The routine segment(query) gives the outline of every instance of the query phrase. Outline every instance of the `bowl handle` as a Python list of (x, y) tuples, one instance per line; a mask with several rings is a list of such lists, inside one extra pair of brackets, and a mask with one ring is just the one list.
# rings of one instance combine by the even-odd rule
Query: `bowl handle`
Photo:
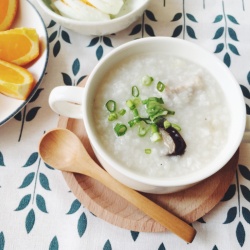
[(52, 110), (58, 114), (66, 117), (78, 119), (83, 119), (82, 103), (83, 95), (84, 88), (80, 87), (72, 86), (58, 86), (53, 89), (50, 94), (49, 99), (49, 104)]

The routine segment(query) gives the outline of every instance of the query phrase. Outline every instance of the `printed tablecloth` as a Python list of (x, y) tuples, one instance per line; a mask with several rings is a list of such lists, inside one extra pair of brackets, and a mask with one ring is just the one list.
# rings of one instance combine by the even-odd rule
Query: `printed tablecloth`
[[(250, 144), (242, 144), (240, 150), (240, 159), (234, 179), (223, 199), (212, 211), (192, 224), (197, 231), (197, 235), (191, 244), (186, 243), (170, 232), (158, 233), (148, 233), (136, 232), (116, 227), (96, 217), (85, 208), (70, 191), (60, 171), (54, 169), (44, 164), (38, 153), (38, 143), (44, 132), (57, 126), (58, 116), (52, 112), (48, 105), (48, 97), (50, 92), (55, 86), (64, 85), (76, 85), (89, 74), (100, 59), (116, 47), (128, 41), (151, 36), (165, 36), (176, 37), (193, 42), (213, 53), (226, 64), (236, 78), (240, 85), (246, 101), (246, 113), (250, 114), (250, 13), (250, 0), (152, 0), (148, 8), (140, 19), (125, 30), (112, 35), (102, 36), (86, 36), (78, 34), (64, 28), (49, 18), (39, 9), (47, 28), (50, 53), (46, 74), (43, 81), (38, 90), (39, 94), (35, 101), (29, 103), (19, 114), (4, 125), (0, 127), (0, 250), (26, 250), (30, 249), (71, 250), (85, 249), (90, 250), (126, 250), (144, 250), (197, 249), (207, 250), (250, 249)], [(36, 5), (35, 0), (31, 0)]]

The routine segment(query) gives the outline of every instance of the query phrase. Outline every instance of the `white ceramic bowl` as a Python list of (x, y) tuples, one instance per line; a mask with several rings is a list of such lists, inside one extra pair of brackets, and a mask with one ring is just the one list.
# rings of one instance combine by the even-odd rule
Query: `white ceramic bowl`
[(98, 35), (96, 36), (106, 35), (118, 32), (126, 28), (138, 19), (143, 13), (149, 4), (150, 0), (127, 0), (127, 6), (125, 11), (124, 9), (124, 14), (116, 18), (107, 21), (93, 22), (87, 22), (75, 20), (62, 16), (58, 14), (48, 7), (45, 2), (47, 2), (50, 0), (36, 0), (39, 5), (44, 12), (52, 19), (64, 27), (74, 31), (81, 34), (88, 35)]
[[(104, 168), (115, 178), (124, 184), (134, 189), (145, 192), (154, 193), (166, 193), (175, 192), (189, 187), (203, 180), (217, 172), (227, 163), (237, 150), (244, 134), (246, 119), (245, 102), (239, 85), (229, 70), (217, 57), (198, 46), (193, 43), (175, 38), (158, 37), (140, 39), (124, 44), (111, 52), (98, 63), (88, 78), (85, 88), (64, 86), (56, 87), (51, 93), (49, 101), (51, 108), (56, 112), (66, 116), (83, 119), (89, 139), (98, 158)], [(195, 172), (178, 177), (159, 179), (142, 176), (130, 170), (125, 168), (112, 157), (101, 143), (98, 134), (95, 129), (92, 106), (94, 101), (95, 94), (105, 74), (113, 68), (120, 61), (130, 56), (135, 54), (148, 52), (165, 54), (167, 56), (173, 55), (188, 60), (197, 64), (208, 70), (218, 82), (225, 95), (228, 106), (231, 119), (229, 126), (229, 131), (228, 140), (225, 146), (221, 150), (216, 157), (214, 157), (208, 165)], [(79, 103), (81, 105), (75, 105), (71, 102)], [(210, 149), (208, 144), (207, 150)]]

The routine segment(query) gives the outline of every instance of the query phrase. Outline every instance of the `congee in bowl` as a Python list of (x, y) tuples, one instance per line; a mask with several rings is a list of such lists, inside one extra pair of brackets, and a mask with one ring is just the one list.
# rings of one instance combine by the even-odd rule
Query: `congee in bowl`
[(167, 193), (174, 192), (187, 188), (217, 172), (230, 160), (240, 145), (244, 132), (246, 119), (245, 102), (239, 85), (227, 67), (217, 57), (193, 43), (180, 39), (165, 37), (152, 37), (131, 41), (116, 48), (103, 58), (96, 66), (89, 76), (85, 88), (64, 86), (58, 87), (52, 91), (49, 102), (53, 110), (60, 114), (74, 118), (83, 119), (88, 136), (94, 151), (102, 166), (116, 179), (129, 187), (143, 192), (156, 193)]
[[(93, 109), (95, 126), (100, 140), (106, 149), (108, 154), (112, 155), (125, 169), (143, 176), (160, 179), (184, 176), (207, 166), (211, 161), (221, 150), (227, 142), (230, 120), (230, 114), (224, 93), (214, 77), (205, 69), (199, 65), (177, 56), (169, 56), (159, 53), (148, 53), (133, 55), (123, 60), (108, 73), (104, 77), (96, 95)], [(175, 142), (174, 137), (181, 137), (181, 142), (179, 139)], [(119, 125), (122, 130), (119, 134)], [(184, 149), (183, 143), (187, 144)]]

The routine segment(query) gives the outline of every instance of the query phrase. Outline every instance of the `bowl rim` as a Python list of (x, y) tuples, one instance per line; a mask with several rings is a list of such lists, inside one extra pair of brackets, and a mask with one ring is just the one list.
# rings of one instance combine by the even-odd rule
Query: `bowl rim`
[(59, 20), (65, 23), (66, 22), (75, 25), (79, 25), (90, 26), (90, 27), (99, 25), (102, 26), (106, 25), (110, 25), (117, 22), (121, 22), (131, 16), (139, 10), (147, 7), (147, 6), (151, 0), (143, 0), (144, 2), (139, 7), (128, 13), (124, 15), (113, 19), (102, 21), (96, 21), (90, 22), (72, 19), (58, 14), (49, 8), (48, 7), (44, 2), (43, 0), (36, 0), (43, 9), (44, 11), (48, 13), (57, 20)]
[[(117, 47), (100, 60), (88, 77), (84, 92), (83, 103), (84, 110), (83, 114), (83, 118), (88, 136), (93, 147), (100, 156), (102, 158), (112, 166), (111, 168), (134, 181), (149, 185), (161, 187), (170, 187), (187, 185), (196, 183), (209, 177), (221, 169), (233, 156), (237, 150), (241, 142), (245, 129), (245, 120), (246, 118), (245, 103), (243, 95), (239, 85), (235, 78), (231, 72), (222, 61), (213, 54), (196, 44), (182, 39), (169, 37), (148, 37), (131, 41)], [(225, 148), (229, 151), (225, 151), (228, 155), (219, 158), (216, 167), (208, 168), (208, 167), (199, 169), (199, 170), (186, 175), (169, 178), (170, 177), (160, 178), (152, 178), (138, 174), (127, 169), (115, 160), (103, 150), (103, 148), (98, 142), (97, 137), (89, 122), (88, 116), (91, 112), (86, 105), (88, 93), (91, 83), (94, 79), (96, 73), (110, 58), (114, 57), (122, 51), (129, 49), (132, 46), (137, 46), (141, 44), (150, 43), (155, 42), (174, 42), (178, 44), (178, 46), (187, 46), (201, 53), (205, 54), (222, 69), (231, 79), (232, 85), (236, 92), (238, 104), (236, 105), (240, 107), (239, 113), (242, 120), (238, 129), (236, 137), (232, 140), (232, 136), (230, 136), (230, 147), (226, 145)]]

